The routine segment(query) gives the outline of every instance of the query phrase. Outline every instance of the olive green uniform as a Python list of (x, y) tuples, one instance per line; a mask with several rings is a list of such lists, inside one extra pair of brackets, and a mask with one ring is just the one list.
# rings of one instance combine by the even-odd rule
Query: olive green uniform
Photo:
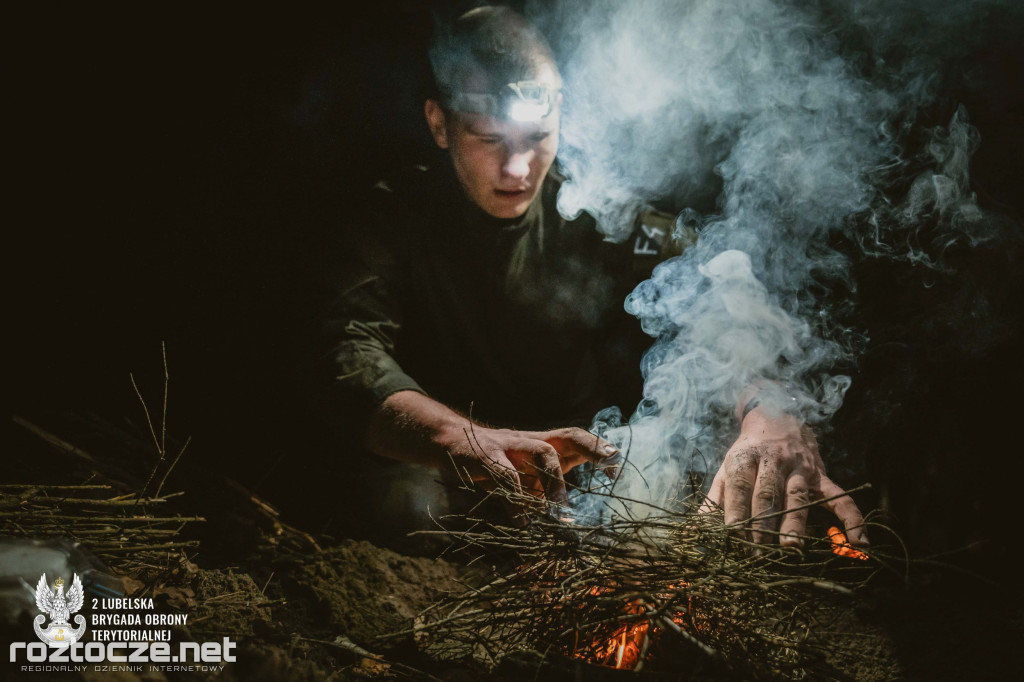
[(635, 264), (651, 253), (641, 240), (618, 245), (605, 241), (588, 215), (567, 222), (555, 208), (560, 179), (551, 173), (525, 215), (512, 221), (492, 218), (466, 199), (450, 166), (410, 169), (392, 181), (376, 186), (364, 215), (334, 249), (325, 251), (320, 276), (326, 303), (319, 336), (316, 406), (337, 433), (345, 457), (346, 499), (374, 520), (368, 530), (397, 534), (428, 523), (423, 512), (428, 505), (435, 515), (446, 505), (432, 471), (357, 453), (369, 414), (390, 395), (401, 390), (416, 390), (491, 426), (524, 429), (588, 426), (597, 410), (617, 404), (628, 414), (641, 394), (640, 357), (649, 340), (623, 308), (624, 297), (640, 279)]
[(566, 222), (554, 208), (559, 180), (551, 174), (526, 213), (517, 220), (501, 220), (490, 217), (464, 198), (454, 174), (448, 168), (435, 170), (411, 169), (396, 181), (376, 186), (370, 211), (333, 267), (339, 272), (324, 324), (323, 372), (328, 411), (357, 414), (360, 420), (388, 396), (400, 390), (418, 390), (464, 413), (472, 408), (474, 417), (496, 426), (530, 429), (588, 423), (597, 410), (635, 397), (639, 385), (638, 322), (623, 311), (623, 300), (635, 283), (630, 246), (606, 243), (588, 216)]

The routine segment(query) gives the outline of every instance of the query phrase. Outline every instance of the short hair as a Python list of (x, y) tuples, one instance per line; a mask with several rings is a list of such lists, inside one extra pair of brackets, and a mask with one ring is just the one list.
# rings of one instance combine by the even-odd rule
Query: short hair
[[(429, 53), (436, 91), (432, 95), (439, 97), (443, 103), (459, 92), (471, 86), (474, 92), (493, 92), (506, 84), (534, 78), (544, 65), (549, 65), (557, 77), (558, 71), (550, 47), (542, 34), (521, 15), (507, 7), (483, 6), (467, 12), (451, 23), (436, 28)], [(470, 82), (481, 77), (487, 80), (481, 84)]]

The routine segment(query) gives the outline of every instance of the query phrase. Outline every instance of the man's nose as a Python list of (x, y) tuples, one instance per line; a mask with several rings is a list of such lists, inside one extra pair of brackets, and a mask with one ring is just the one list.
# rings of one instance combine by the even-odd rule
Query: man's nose
[(528, 151), (522, 151), (518, 152), (509, 152), (502, 167), (502, 173), (506, 176), (518, 179), (525, 179), (529, 175), (532, 152)]

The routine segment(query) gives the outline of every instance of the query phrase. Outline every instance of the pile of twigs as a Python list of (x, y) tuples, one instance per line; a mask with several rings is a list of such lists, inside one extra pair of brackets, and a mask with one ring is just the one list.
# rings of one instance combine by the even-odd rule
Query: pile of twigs
[[(109, 424), (99, 418), (75, 418), (76, 431), (98, 432), (104, 436), (103, 456), (96, 456), (24, 417), (16, 416), (12, 421), (47, 446), (60, 460), (35, 472), (41, 478), (63, 477), (60, 482), (40, 483), (26, 472), (21, 472), (26, 483), (0, 485), (0, 534), (33, 538), (59, 536), (81, 543), (105, 562), (127, 574), (135, 568), (163, 569), (171, 556), (179, 558), (200, 543), (182, 536), (186, 527), (206, 519), (166, 511), (166, 502), (185, 493), (163, 494), (164, 485), (190, 443), (188, 438), (172, 459), (167, 430), (167, 415), (169, 378), (166, 349), (161, 343), (164, 381), (159, 425), (155, 423), (133, 375), (128, 376), (141, 405), (150, 441)], [(146, 452), (151, 446), (155, 448), (155, 464), (152, 454)]]
[[(450, 536), (454, 549), (473, 553), (494, 570), (463, 594), (451, 596), (420, 616), (414, 634), (422, 649), (437, 659), (476, 661), (492, 667), (514, 651), (531, 650), (561, 661), (576, 659), (598, 666), (677, 673), (686, 677), (700, 670), (748, 679), (843, 679), (834, 661), (852, 664), (865, 648), (830, 620), (850, 607), (853, 591), (882, 566), (878, 561), (857, 562), (834, 555), (828, 539), (805, 538), (805, 549), (797, 556), (777, 548), (755, 547), (722, 523), (721, 513), (696, 513), (652, 507), (604, 493), (625, 512), (596, 525), (583, 525), (555, 513), (533, 514), (523, 528), (474, 517), (446, 517), (441, 523), (460, 527), (430, 532)], [(523, 506), (531, 504), (505, 489), (495, 493)]]
[(197, 546), (199, 541), (182, 539), (182, 532), (188, 524), (204, 521), (201, 517), (165, 513), (159, 509), (168, 500), (183, 493), (174, 493), (152, 498), (136, 494), (114, 495), (113, 486), (102, 484), (62, 485), (20, 485), (0, 485), (0, 533), (25, 537), (62, 536), (84, 544), (95, 554), (109, 563), (123, 565), (139, 562), (162, 561), (168, 552)]

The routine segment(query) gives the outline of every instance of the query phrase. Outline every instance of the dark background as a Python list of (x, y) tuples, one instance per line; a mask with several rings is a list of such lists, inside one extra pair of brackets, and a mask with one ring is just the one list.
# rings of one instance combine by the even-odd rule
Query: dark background
[[(146, 397), (158, 403), (162, 381), (160, 343), (166, 342), (170, 371), (169, 430), (194, 439), (188, 456), (256, 482), (274, 463), (317, 467), (325, 461), (344, 461), (348, 448), (319, 438), (292, 380), (294, 338), (309, 312), (303, 306), (302, 273), (320, 234), (344, 228), (349, 210), (387, 170), (434, 154), (421, 118), (422, 56), (433, 10), (449, 10), (460, 3), (384, 0), (355, 13), (266, 13), (202, 9), (64, 10), (13, 22), (19, 36), (8, 136), (14, 148), (13, 211), (7, 221), (10, 318), (9, 413), (30, 414), (66, 409), (142, 419), (128, 376), (133, 371)], [(824, 443), (837, 478), (844, 484), (875, 483), (863, 506), (882, 506), (916, 553), (968, 548), (951, 559), (995, 578), (1011, 578), (1016, 550), (1008, 539), (1020, 515), (1021, 445), (1019, 422), (1024, 391), (1020, 317), (1019, 223), (1008, 226), (1006, 241), (951, 253), (955, 273), (926, 273), (908, 265), (868, 261), (859, 264), (856, 322), (873, 338), (845, 406)], [(958, 102), (966, 105), (983, 141), (972, 168), (980, 205), (1016, 221), (1021, 210), (1021, 65), (1015, 26), (994, 23), (980, 49), (946, 75), (944, 95), (924, 117), (928, 124), (947, 123)]]

